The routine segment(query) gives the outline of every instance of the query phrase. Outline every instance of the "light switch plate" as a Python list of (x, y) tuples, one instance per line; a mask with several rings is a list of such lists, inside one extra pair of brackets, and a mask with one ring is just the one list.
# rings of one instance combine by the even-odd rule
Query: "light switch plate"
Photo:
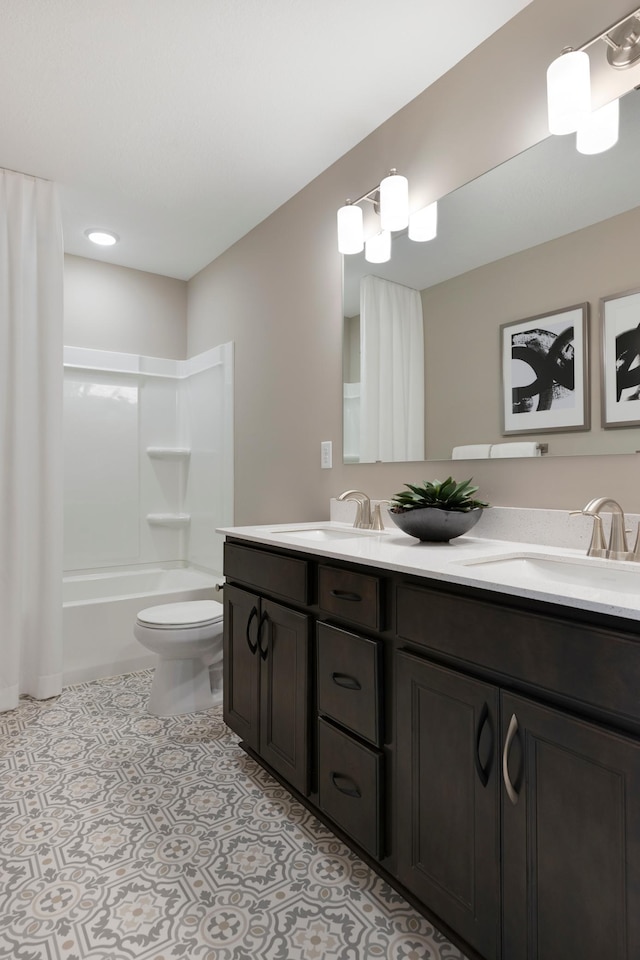
[(321, 468), (326, 469), (332, 468), (332, 441), (321, 441)]

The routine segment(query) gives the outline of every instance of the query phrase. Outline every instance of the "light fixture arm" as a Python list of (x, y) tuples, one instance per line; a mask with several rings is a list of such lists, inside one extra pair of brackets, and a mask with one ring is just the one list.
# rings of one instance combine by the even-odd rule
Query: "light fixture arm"
[(616, 43), (609, 35), (626, 22), (633, 19), (640, 20), (640, 8), (637, 8), (606, 28), (605, 30), (593, 37), (581, 46), (573, 49), (581, 52), (584, 51), (593, 44), (600, 40), (602, 40), (614, 50), (620, 50), (620, 44)]

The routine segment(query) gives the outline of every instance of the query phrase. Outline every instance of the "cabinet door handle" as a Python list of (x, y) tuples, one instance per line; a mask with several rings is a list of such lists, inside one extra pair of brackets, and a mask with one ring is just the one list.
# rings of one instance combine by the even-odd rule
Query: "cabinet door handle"
[(332, 679), (335, 684), (346, 689), (358, 691), (362, 689), (360, 682), (357, 679), (350, 675), (334, 672), (332, 675)]
[(516, 805), (518, 801), (518, 794), (513, 785), (510, 778), (508, 768), (508, 758), (511, 745), (518, 730), (518, 722), (515, 713), (513, 713), (509, 725), (507, 734), (504, 745), (502, 760), (503, 779), (507, 794), (512, 804)]
[(251, 623), (254, 617), (257, 617), (258, 613), (256, 606), (253, 606), (247, 621), (246, 632), (246, 639), (251, 653), (255, 654), (258, 647), (257, 641), (255, 642), (251, 640), (250, 631)]
[[(269, 650), (269, 618), (266, 611), (262, 613), (259, 624), (257, 634), (257, 645), (262, 660), (266, 660)], [(264, 646), (262, 642), (263, 628), (266, 624), (267, 629)]]
[[(355, 798), (361, 798), (361, 793), (357, 785), (350, 777), (336, 772), (331, 772), (331, 779), (333, 784), (338, 791), (348, 796)], [(338, 782), (339, 780), (348, 785), (341, 786)]]
[[(493, 753), (493, 734), (488, 706), (486, 702), (484, 702), (480, 715), (476, 731), (476, 737), (474, 759), (477, 775), (483, 787), (487, 786), (491, 764), (491, 760)], [(480, 747), (480, 742), (483, 729), (487, 722), (491, 733), (491, 750), (485, 767), (482, 766), (479, 753)]]
[(352, 592), (335, 589), (330, 591), (331, 596), (335, 597), (336, 599), (343, 600), (351, 602), (359, 602), (363, 599), (358, 593)]

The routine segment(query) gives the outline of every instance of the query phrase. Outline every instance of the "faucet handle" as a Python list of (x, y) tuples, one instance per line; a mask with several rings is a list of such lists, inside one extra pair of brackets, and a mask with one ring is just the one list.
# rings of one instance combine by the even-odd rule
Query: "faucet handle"
[(373, 530), (381, 531), (385, 529), (381, 510), (382, 504), (391, 504), (391, 500), (384, 499), (377, 502), (374, 509), (374, 516), (372, 526)]
[(585, 509), (570, 512), (569, 516), (580, 515), (589, 516), (593, 521), (593, 527), (591, 539), (587, 552), (587, 556), (603, 558), (607, 557), (607, 548), (605, 539), (602, 519), (599, 515), (590, 513)]

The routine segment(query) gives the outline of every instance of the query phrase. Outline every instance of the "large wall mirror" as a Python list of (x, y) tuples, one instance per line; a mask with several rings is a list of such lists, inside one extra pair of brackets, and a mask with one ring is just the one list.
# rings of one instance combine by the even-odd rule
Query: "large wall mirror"
[[(630, 453), (640, 449), (640, 427), (604, 428), (601, 414), (602, 360), (600, 300), (640, 287), (640, 92), (634, 90), (621, 100), (620, 141), (608, 152), (588, 157), (575, 151), (575, 136), (550, 137), (439, 201), (437, 238), (425, 243), (411, 242), (405, 235), (394, 235), (391, 261), (384, 264), (366, 263), (363, 254), (344, 257), (344, 462), (418, 458), (401, 453), (382, 457), (359, 456), (360, 292), (363, 277), (373, 276), (419, 291), (422, 305), (424, 336), (424, 459), (450, 459), (455, 446), (519, 441), (538, 442), (548, 456)], [(501, 326), (557, 312), (579, 304), (588, 304), (588, 345), (584, 357), (585, 389), (591, 416), (585, 429), (505, 437), (501, 420), (502, 398)]]

